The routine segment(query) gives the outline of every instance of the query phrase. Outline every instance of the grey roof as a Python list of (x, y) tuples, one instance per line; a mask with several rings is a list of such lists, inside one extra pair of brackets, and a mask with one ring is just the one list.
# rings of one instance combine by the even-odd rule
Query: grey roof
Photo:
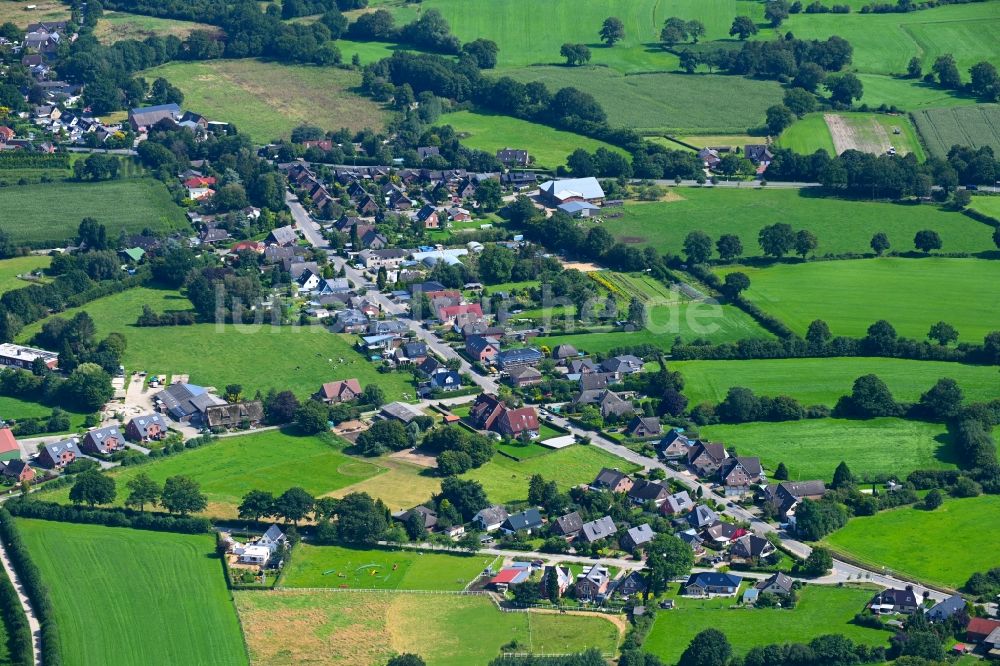
[(755, 587), (760, 590), (771, 588), (776, 588), (785, 594), (789, 593), (792, 589), (794, 581), (788, 576), (781, 572), (777, 572), (765, 580), (759, 582)]
[(785, 481), (778, 484), (779, 488), (792, 497), (798, 498), (821, 495), (825, 494), (826, 490), (825, 483), (821, 480), (810, 480), (808, 481)]
[(629, 497), (639, 502), (652, 501), (663, 499), (669, 494), (668, 488), (662, 484), (656, 481), (650, 481), (643, 479), (638, 479), (628, 493)]
[(276, 228), (271, 230), (268, 237), (272, 239), (279, 245), (291, 245), (296, 243), (298, 239), (295, 229), (290, 225)]
[(460, 374), (454, 371), (446, 370), (431, 375), (431, 382), (432, 386), (437, 388), (454, 387), (460, 387), (462, 384), (462, 379)]
[(65, 451), (70, 451), (76, 456), (82, 455), (78, 445), (78, 438), (73, 437), (54, 443), (44, 444), (42, 448), (48, 453), (49, 457), (55, 460)]
[(620, 481), (629, 475), (616, 469), (602, 468), (591, 485), (596, 488), (611, 488), (617, 485)]
[(742, 581), (741, 577), (733, 574), (713, 572), (692, 573), (684, 587), (695, 585), (701, 587), (738, 587)]
[(753, 558), (760, 557), (768, 550), (768, 546), (771, 546), (770, 551), (774, 550), (773, 545), (766, 539), (753, 534), (747, 534), (737, 539), (732, 546), (733, 550), (739, 556)]
[(684, 490), (667, 497), (665, 503), (672, 513), (679, 513), (689, 509), (693, 506), (693, 502), (687, 490)]
[(582, 529), (586, 541), (591, 542), (608, 537), (617, 532), (617, 527), (610, 516), (606, 516), (597, 520), (591, 521), (583, 524)]
[(504, 522), (508, 516), (506, 509), (501, 505), (494, 505), (481, 510), (474, 515), (474, 520), (481, 521), (484, 525), (499, 524)]
[(272, 524), (265, 532), (263, 536), (273, 542), (278, 542), (286, 536), (284, 534), (278, 526)]
[(160, 400), (170, 415), (177, 420), (203, 412), (209, 407), (218, 404), (225, 404), (221, 400), (208, 395), (204, 388), (193, 384), (179, 383), (170, 386), (156, 394), (154, 398)]
[(577, 533), (582, 529), (583, 522), (578, 512), (575, 511), (560, 517), (555, 520), (555, 526), (559, 533), (566, 535)]
[(504, 528), (514, 531), (525, 529), (533, 529), (539, 527), (542, 523), (542, 518), (538, 509), (532, 508), (518, 513), (509, 515), (504, 523)]
[(633, 355), (622, 355), (607, 359), (602, 362), (601, 367), (604, 371), (615, 373), (623, 373), (637, 372), (642, 369), (644, 362), (639, 358)]
[(579, 196), (585, 199), (599, 199), (604, 198), (605, 194), (597, 179), (592, 177), (556, 180), (543, 182), (539, 188), (542, 192), (556, 198), (565, 199), (574, 196)]
[(390, 416), (408, 424), (416, 418), (423, 415), (421, 411), (416, 407), (400, 402), (394, 402), (381, 406), (381, 412), (385, 415)]
[(544, 356), (540, 350), (532, 348), (522, 348), (518, 349), (512, 349), (498, 353), (498, 361), (501, 367), (508, 364), (518, 364), (536, 362), (543, 360)]
[(124, 440), (121, 432), (116, 424), (88, 431), (84, 437), (85, 441), (93, 442), (96, 447), (103, 450), (105, 447), (105, 442), (109, 439), (116, 439), (120, 442)]
[(699, 528), (707, 526), (718, 522), (718, 516), (708, 506), (699, 504), (695, 508), (688, 516), (688, 522), (694, 527)]
[(627, 532), (629, 539), (633, 545), (638, 546), (648, 542), (655, 538), (656, 534), (648, 524), (644, 524), (630, 528)]
[(612, 381), (612, 374), (601, 372), (582, 373), (579, 381), (581, 390), (592, 390), (604, 388)]
[(965, 608), (966, 603), (964, 598), (959, 595), (953, 595), (948, 598), (938, 603), (927, 612), (928, 619), (935, 621), (941, 621), (950, 617), (959, 611)]
[(720, 468), (720, 474), (723, 478), (738, 467), (742, 467), (750, 477), (759, 477), (763, 471), (758, 457), (733, 456), (724, 460)]
[(482, 351), (491, 346), (495, 348), (498, 347), (496, 343), (484, 337), (477, 335), (472, 335), (466, 338), (466, 347), (469, 352), (478, 356)]

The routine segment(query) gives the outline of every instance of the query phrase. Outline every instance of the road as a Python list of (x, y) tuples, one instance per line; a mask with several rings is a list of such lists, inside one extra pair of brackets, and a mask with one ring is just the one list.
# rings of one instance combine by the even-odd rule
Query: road
[(16, 572), (13, 567), (3, 543), (0, 541), (0, 560), (7, 576), (13, 585), (18, 595), (24, 613), (27, 619), (32, 636), (32, 645), (33, 661), (36, 666), (42, 666), (41, 651), (41, 631), (40, 624)]

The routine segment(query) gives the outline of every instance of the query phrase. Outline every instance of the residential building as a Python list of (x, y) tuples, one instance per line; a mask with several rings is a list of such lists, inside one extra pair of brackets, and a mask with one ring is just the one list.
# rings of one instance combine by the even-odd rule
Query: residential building
[(761, 483), (765, 480), (759, 458), (753, 457), (736, 456), (723, 459), (719, 469), (719, 480), (725, 487), (726, 496), (746, 494), (751, 491), (754, 485)]
[(606, 389), (582, 390), (573, 401), (578, 405), (593, 405), (597, 407), (603, 419), (615, 418), (615, 419), (634, 414), (635, 410), (632, 404), (613, 391)]
[(669, 489), (661, 483), (644, 479), (639, 479), (634, 482), (633, 486), (628, 492), (628, 496), (635, 504), (640, 505), (650, 502), (655, 503), (657, 507), (661, 506), (667, 499), (670, 495)]
[(426, 204), (417, 212), (416, 219), (422, 225), (424, 229), (439, 229), (441, 225), (440, 222), (439, 210), (434, 206), (430, 204)]
[(43, 350), (10, 343), (2, 343), (0, 347), (0, 366), (7, 366), (31, 370), (36, 360), (40, 359), (48, 369), (53, 370), (58, 367), (58, 353)]
[(794, 526), (794, 517), (795, 509), (803, 499), (818, 500), (826, 493), (825, 483), (821, 480), (810, 480), (808, 481), (786, 481), (766, 486), (762, 493), (762, 501), (771, 504), (780, 519), (788, 522)]
[(629, 374), (633, 374), (642, 371), (644, 364), (643, 360), (633, 355), (621, 355), (604, 360), (601, 364), (601, 369), (618, 377)]
[(420, 505), (409, 510), (393, 514), (393, 518), (398, 521), (405, 524), (409, 522), (413, 516), (417, 516), (421, 521), (425, 529), (429, 531), (433, 531), (437, 525), (438, 519), (436, 512), (426, 506)]
[(359, 381), (355, 378), (345, 379), (332, 382), (324, 383), (314, 397), (319, 400), (326, 403), (339, 403), (352, 401), (360, 397), (363, 391)]
[(168, 119), (177, 123), (182, 115), (180, 108), (176, 103), (167, 104), (145, 107), (134, 108), (129, 110), (128, 115), (128, 120), (132, 130), (138, 133), (143, 133), (147, 131), (162, 120)]
[(551, 355), (553, 359), (558, 360), (574, 359), (579, 356), (579, 352), (574, 346), (567, 344), (562, 344), (555, 346), (552, 350)]
[(724, 445), (719, 443), (709, 443), (698, 441), (688, 450), (687, 461), (689, 466), (700, 476), (705, 477), (714, 475), (719, 469), (723, 462), (728, 456)]
[(517, 149), (506, 147), (496, 151), (496, 157), (498, 161), (506, 167), (523, 167), (529, 165), (531, 160), (527, 150)]
[(794, 581), (788, 576), (781, 572), (777, 572), (768, 578), (757, 583), (754, 587), (762, 594), (773, 594), (779, 596), (788, 596), (792, 592)]
[(21, 456), (20, 448), (10, 428), (4, 427), (0, 429), (0, 461), (18, 460)]
[(583, 522), (578, 512), (574, 511), (556, 519), (552, 528), (552, 532), (560, 536), (571, 538), (576, 536), (583, 528)]
[(582, 528), (581, 538), (588, 543), (592, 543), (599, 540), (607, 538), (615, 534), (618, 529), (613, 520), (610, 516), (606, 516), (590, 522), (583, 523)]
[(682, 530), (675, 535), (690, 546), (696, 557), (700, 556), (705, 552), (704, 541), (695, 529)]
[(37, 457), (37, 462), (41, 465), (53, 469), (60, 469), (72, 462), (82, 454), (79, 448), (79, 438), (75, 437), (72, 437), (55, 443), (45, 444), (41, 446)]
[(667, 515), (684, 513), (694, 508), (694, 503), (689, 495), (688, 491), (684, 490), (668, 496), (665, 500), (661, 507), (662, 512)]
[(527, 406), (516, 409), (506, 409), (497, 421), (496, 431), (503, 435), (515, 438), (522, 437), (536, 438), (539, 433), (539, 425), (538, 416), (534, 407)]
[(489, 532), (495, 531), (501, 527), (508, 518), (508, 514), (505, 508), (501, 505), (492, 505), (476, 513), (472, 520), (481, 530)]
[(630, 435), (634, 437), (643, 439), (658, 436), (662, 433), (662, 427), (658, 417), (644, 417), (636, 416), (628, 425), (626, 431)]
[(992, 636), (1000, 627), (1000, 620), (996, 620), (979, 617), (972, 617), (969, 621), (966, 627), (966, 640), (971, 643), (982, 643)]
[(495, 395), (483, 393), (479, 395), (470, 410), (468, 418), (470, 424), (474, 427), (481, 430), (493, 430), (497, 420), (506, 409), (505, 405)]
[(768, 540), (753, 534), (747, 534), (740, 537), (733, 542), (729, 553), (730, 561), (734, 562), (755, 563), (762, 559), (767, 557), (776, 551), (774, 545)]
[(639, 595), (644, 593), (648, 586), (644, 575), (638, 571), (632, 571), (619, 580), (614, 586), (614, 593), (622, 597), (626, 598)]
[(961, 595), (955, 594), (936, 604), (928, 610), (926, 615), (928, 620), (932, 622), (939, 622), (944, 621), (966, 608), (966, 601)]
[(738, 527), (731, 523), (725, 522), (717, 522), (701, 530), (701, 536), (706, 542), (710, 541), (720, 546), (726, 546), (749, 533), (745, 528)]
[(874, 614), (911, 614), (917, 610), (920, 605), (911, 585), (904, 589), (886, 589), (876, 594), (868, 606)]
[(0, 462), (0, 476), (14, 483), (31, 482), (36, 476), (35, 470), (27, 463), (19, 459), (15, 459), (4, 462)]
[(487, 338), (477, 335), (472, 335), (467, 337), (465, 341), (466, 347), (466, 351), (473, 360), (485, 364), (492, 363), (496, 358), (499, 352), (499, 345), (495, 342)]
[(219, 405), (224, 405), (225, 401), (208, 393), (204, 387), (185, 383), (176, 383), (159, 392), (153, 396), (153, 405), (160, 413), (165, 413), (175, 420), (181, 422), (202, 421), (207, 408)]
[(543, 570), (540, 582), (540, 593), (543, 598), (547, 598), (548, 594), (548, 581), (553, 575), (556, 579), (557, 596), (562, 597), (572, 584), (573, 580), (571, 570), (567, 567), (556, 565), (546, 565)]
[(596, 477), (594, 481), (590, 484), (590, 488), (594, 490), (606, 490), (615, 493), (627, 493), (634, 486), (634, 481), (626, 474), (617, 469), (603, 468)]
[(581, 601), (602, 601), (607, 594), (610, 581), (609, 569), (599, 564), (594, 564), (577, 576), (575, 587), (576, 598)]
[(411, 252), (403, 249), (365, 249), (358, 253), (358, 257), (368, 271), (376, 271), (380, 268), (393, 269), (397, 269)]
[(228, 403), (206, 407), (204, 414), (204, 423), (211, 428), (226, 428), (241, 427), (259, 424), (264, 418), (263, 403), (257, 400)]
[(508, 515), (501, 525), (500, 529), (505, 533), (510, 534), (521, 531), (525, 531), (530, 534), (534, 530), (538, 529), (544, 522), (538, 509), (532, 508), (518, 513)]
[(706, 505), (700, 504), (695, 506), (693, 510), (687, 516), (687, 521), (693, 528), (700, 529), (710, 526), (719, 522), (719, 517)]
[(168, 426), (165, 420), (160, 414), (153, 413), (134, 417), (128, 421), (125, 431), (125, 437), (133, 441), (148, 442), (165, 438), (168, 433)]
[(709, 596), (713, 595), (726, 596), (735, 595), (742, 582), (742, 577), (733, 574), (714, 572), (693, 573), (683, 587), (686, 596)]
[(609, 373), (599, 372), (583, 372), (579, 378), (579, 384), (581, 391), (585, 391), (603, 389), (616, 380), (615, 376)]
[(650, 526), (645, 524), (633, 527), (626, 531), (621, 540), (621, 546), (627, 551), (634, 552), (650, 542), (655, 538), (656, 534)]
[(510, 371), (508, 381), (513, 387), (524, 387), (539, 384), (543, 378), (542, 373), (534, 367), (530, 366), (521, 366)]
[(334, 317), (334, 322), (331, 328), (336, 332), (349, 333), (354, 334), (363, 333), (369, 326), (369, 317), (359, 310), (354, 308), (350, 308), (344, 310), (338, 311)]
[(83, 437), (80, 447), (84, 452), (94, 455), (108, 455), (125, 448), (125, 441), (124, 437), (117, 426), (113, 425), (91, 430)]

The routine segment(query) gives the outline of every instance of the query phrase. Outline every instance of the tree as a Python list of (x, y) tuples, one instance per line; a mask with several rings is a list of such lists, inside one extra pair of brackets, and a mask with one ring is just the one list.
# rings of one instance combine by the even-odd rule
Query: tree
[(591, 53), (589, 48), (583, 44), (578, 44), (564, 43), (560, 50), (560, 55), (567, 59), (567, 64), (571, 66), (578, 66), (589, 62), (591, 58)]
[(294, 416), (295, 423), (299, 430), (304, 434), (316, 434), (327, 430), (329, 417), (329, 407), (325, 404), (316, 400), (309, 400), (297, 409)]
[(816, 103), (816, 99), (814, 95), (805, 89), (798, 87), (793, 87), (785, 92), (783, 100), (784, 106), (793, 112), (796, 116), (801, 117), (815, 110)]
[(846, 488), (854, 486), (856, 481), (851, 471), (845, 461), (841, 461), (835, 470), (832, 482), (831, 487), (835, 489)]
[(807, 62), (801, 65), (792, 82), (792, 85), (797, 88), (801, 88), (811, 93), (816, 93), (820, 84), (825, 80), (826, 72), (822, 67), (815, 63), (811, 62)]
[(91, 507), (100, 504), (109, 504), (113, 502), (116, 496), (116, 488), (114, 480), (94, 470), (89, 470), (78, 475), (69, 493), (70, 500), (75, 504), (85, 503)]
[(558, 604), (560, 596), (557, 565), (548, 568), (545, 576), (546, 596), (552, 604)]
[(410, 441), (405, 428), (401, 422), (394, 420), (378, 420), (367, 430), (359, 435), (356, 442), (357, 449), (364, 455), (371, 456), (381, 455), (389, 451), (400, 451), (410, 447)]
[(690, 546), (676, 536), (668, 534), (658, 534), (647, 547), (647, 567), (649, 571), (648, 580), (650, 592), (654, 594), (659, 594), (666, 590), (670, 582), (674, 579), (688, 574), (694, 564), (693, 552)]
[(847, 72), (828, 76), (824, 82), (824, 86), (830, 94), (831, 101), (835, 103), (850, 106), (855, 99), (860, 99), (863, 95), (863, 84), (853, 73)]
[(831, 553), (826, 548), (814, 547), (805, 561), (802, 568), (804, 574), (812, 577), (817, 577), (825, 575), (832, 569), (833, 565)]
[(930, 511), (934, 510), (943, 504), (943, 495), (940, 490), (934, 488), (925, 497), (923, 503), (923, 508)]
[(180, 475), (166, 479), (161, 495), (161, 504), (169, 513), (178, 513), (183, 516), (192, 513), (203, 511), (207, 506), (207, 497), (200, 490), (200, 483), (188, 477)]
[(794, 122), (795, 118), (795, 114), (786, 106), (782, 104), (778, 104), (770, 106), (766, 111), (766, 124), (769, 132), (773, 135), (777, 136)]
[(243, 386), (239, 384), (228, 384), (225, 388), (224, 398), (229, 402), (239, 402), (241, 399), (243, 391)]
[(761, 229), (758, 235), (758, 243), (766, 255), (780, 258), (793, 249), (795, 242), (795, 234), (791, 226), (785, 223), (777, 223), (765, 227)]
[(301, 487), (294, 487), (288, 489), (275, 499), (274, 504), (274, 509), (275, 513), (297, 525), (299, 521), (306, 517), (313, 510), (314, 502), (314, 497)]
[(406, 531), (408, 536), (411, 541), (422, 541), (426, 538), (428, 533), (425, 524), (423, 514), (415, 511), (411, 511), (404, 522), (403, 526)]
[(483, 38), (479, 38), (466, 43), (462, 47), (462, 52), (466, 54), (470, 55), (474, 58), (479, 69), (492, 69), (496, 66), (499, 50), (499, 48), (495, 41)]
[(258, 521), (263, 517), (275, 515), (275, 498), (271, 492), (256, 489), (250, 491), (244, 495), (238, 509), (238, 516), (241, 520)]
[(758, 30), (757, 26), (749, 16), (736, 16), (729, 31), (729, 36), (737, 36), (741, 40), (746, 40), (751, 36), (757, 34)]
[(722, 290), (728, 297), (735, 298), (742, 292), (749, 288), (751, 283), (750, 279), (745, 273), (739, 272), (733, 272), (727, 274), (724, 279), (724, 284)]
[(729, 176), (748, 176), (755, 174), (755, 166), (745, 157), (732, 153), (728, 153), (721, 158), (716, 168), (719, 173)]
[[(887, 385), (877, 375), (869, 374), (857, 378), (853, 384), (852, 393), (846, 399), (843, 410), (850, 415), (862, 418), (869, 418), (891, 416), (897, 416), (899, 412), (899, 407), (895, 401)], [(842, 405), (838, 403), (838, 410)]]
[(731, 262), (740, 257), (743, 253), (743, 248), (741, 239), (736, 234), (723, 234), (716, 243), (716, 249), (721, 259), (725, 262)]
[(463, 520), (468, 521), (480, 510), (490, 505), (482, 485), (478, 482), (473, 480), (465, 480), (452, 476), (444, 479), (441, 484), (441, 498), (448, 501), (462, 516)]
[(996, 101), (1000, 96), (1000, 77), (995, 66), (987, 61), (983, 61), (974, 65), (970, 69), (970, 81), (969, 88), (973, 93), (990, 101)]
[(952, 196), (952, 205), (955, 210), (961, 210), (967, 207), (971, 202), (971, 193), (966, 189), (961, 189), (954, 192)]
[(487, 179), (479, 183), (476, 189), (475, 194), (476, 199), (479, 204), (481, 209), (488, 212), (497, 210), (502, 206), (503, 200), (503, 195), (499, 181), (494, 179)]
[(949, 324), (943, 321), (940, 321), (932, 325), (928, 333), (928, 338), (935, 341), (940, 345), (944, 346), (950, 343), (958, 340), (959, 335), (957, 330)]
[(379, 407), (386, 403), (386, 398), (384, 390), (378, 384), (367, 384), (362, 392), (361, 401), (366, 404), (376, 407)]
[(932, 72), (936, 75), (939, 85), (944, 88), (953, 89), (957, 89), (961, 87), (961, 77), (954, 57), (950, 53), (939, 56), (932, 65)]
[(108, 241), (106, 227), (95, 219), (91, 217), (84, 217), (78, 227), (77, 241), (89, 250), (103, 250), (108, 249)]
[(692, 231), (686, 237), (683, 244), (683, 249), (689, 264), (701, 264), (706, 262), (711, 257), (712, 251), (712, 240), (704, 231)]
[(599, 32), (600, 38), (606, 45), (610, 47), (625, 38), (625, 28), (623, 23), (618, 17), (609, 17), (605, 19)]
[(665, 47), (669, 48), (688, 39), (688, 22), (676, 17), (671, 17), (666, 19), (660, 34), (660, 41)]
[(784, 462), (780, 462), (775, 470), (773, 477), (774, 479), (779, 481), (788, 480), (789, 476), (788, 470)]
[(934, 249), (941, 249), (942, 243), (940, 236), (936, 231), (930, 230), (921, 230), (916, 233), (914, 239), (914, 244), (917, 249), (929, 254)]
[(832, 338), (832, 334), (827, 323), (818, 319), (811, 322), (807, 330), (806, 339), (810, 344), (821, 346), (826, 344)]
[(114, 389), (111, 383), (111, 376), (100, 366), (93, 363), (82, 363), (72, 372), (67, 380), (61, 386), (60, 391), (68, 402), (87, 412), (97, 411), (114, 396)]
[(882, 256), (886, 251), (890, 249), (890, 243), (886, 234), (882, 232), (878, 232), (871, 238), (870, 245), (872, 249), (878, 256)]
[(405, 653), (393, 657), (387, 662), (386, 666), (426, 666), (426, 662), (418, 655), (410, 653)]
[(300, 405), (298, 399), (293, 392), (287, 390), (275, 393), (271, 391), (264, 400), (264, 409), (266, 417), (266, 422), (271, 425), (279, 425), (288, 423), (293, 420)]
[(142, 513), (146, 504), (154, 505), (158, 502), (162, 490), (159, 484), (143, 472), (127, 482), (126, 486), (130, 492), (125, 501), (125, 506), (132, 508), (138, 507)]
[(795, 252), (804, 259), (807, 254), (815, 250), (818, 245), (818, 241), (816, 237), (811, 231), (803, 229), (797, 232), (795, 238)]
[(921, 409), (929, 416), (942, 421), (946, 421), (958, 415), (961, 410), (963, 399), (963, 393), (957, 382), (952, 378), (941, 378), (926, 392), (921, 395), (919, 402)]
[(922, 74), (922, 64), (919, 57), (914, 56), (909, 60), (907, 67), (907, 77), (914, 79), (919, 79)]
[(804, 499), (801, 504), (796, 510), (796, 533), (806, 540), (815, 541), (847, 524), (848, 514), (846, 508), (840, 504), (828, 501), (816, 501)]
[(784, 20), (788, 18), (789, 14), (789, 6), (786, 0), (770, 0), (766, 5), (764, 16), (771, 24), (773, 28), (779, 27)]
[(696, 635), (682, 654), (678, 662), (678, 666), (726, 666), (732, 653), (732, 649), (725, 634), (716, 629), (705, 629)]
[(688, 36), (693, 43), (698, 43), (700, 37), (702, 37), (706, 32), (705, 25), (700, 20), (695, 19), (685, 22), (685, 28)]
[(342, 540), (353, 543), (367, 543), (377, 541), (382, 538), (388, 528), (388, 521), (387, 510), (381, 500), (375, 500), (366, 493), (359, 493), (355, 492), (347, 495), (338, 502), (336, 528), (337, 536)]
[(500, 284), (510, 281), (513, 269), (517, 261), (517, 257), (512, 250), (501, 245), (490, 244), (483, 249), (479, 256), (479, 266), (480, 278), (487, 284)]

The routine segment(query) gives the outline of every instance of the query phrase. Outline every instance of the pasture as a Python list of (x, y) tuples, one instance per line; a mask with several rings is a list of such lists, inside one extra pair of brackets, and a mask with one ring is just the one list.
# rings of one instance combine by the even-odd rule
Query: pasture
[(973, 106), (920, 110), (913, 113), (916, 125), (930, 153), (934, 156), (944, 158), (953, 145), (967, 145), (976, 148), (989, 145), (995, 153), (1000, 153), (1000, 104), (978, 104)]
[(752, 389), (757, 395), (769, 396), (786, 395), (796, 398), (803, 405), (823, 404), (832, 407), (841, 396), (850, 393), (854, 380), (860, 376), (872, 373), (884, 380), (898, 401), (914, 402), (940, 378), (949, 376), (959, 383), (967, 401), (987, 401), (996, 396), (1000, 380), (1000, 369), (994, 367), (932, 361), (922, 361), (892, 358), (861, 358), (837, 357), (832, 358), (769, 359), (722, 361), (674, 361), (669, 363), (669, 369), (683, 373), (685, 383), (684, 393), (693, 404), (722, 401), (730, 387), (739, 386)]
[(837, 465), (844, 460), (860, 479), (889, 473), (900, 478), (916, 469), (954, 469), (956, 461), (944, 425), (890, 418), (868, 420), (818, 419), (776, 423), (760, 422), (732, 425), (704, 426), (701, 435), (735, 448), (740, 455), (759, 456), (764, 467), (774, 470), (779, 462), (784, 462), (790, 471), (790, 478), (798, 480), (823, 479), (829, 482)]
[(715, 628), (725, 633), (737, 655), (741, 655), (756, 646), (794, 642), (807, 643), (817, 636), (835, 633), (844, 635), (854, 641), (874, 646), (887, 644), (889, 634), (883, 631), (861, 627), (850, 622), (871, 598), (873, 591), (861, 588), (808, 585), (800, 593), (800, 599), (793, 610), (777, 609), (729, 608), (732, 599), (701, 600), (678, 598), (676, 610), (659, 613), (652, 629), (643, 647), (668, 663), (675, 663), (695, 635), (704, 629)]
[[(0, 419), (14, 421), (32, 418), (48, 418), (52, 412), (52, 407), (14, 397), (0, 396)], [(86, 414), (74, 412), (66, 412), (70, 418), (70, 428), (68, 432), (75, 432), (82, 429)]]
[(825, 319), (834, 335), (865, 336), (868, 326), (880, 319), (888, 320), (901, 336), (924, 340), (931, 325), (944, 319), (959, 331), (961, 341), (980, 343), (988, 332), (1000, 329), (1000, 266), (997, 262), (971, 259), (924, 258), (920, 259), (882, 258), (834, 262), (812, 262), (801, 264), (782, 264), (764, 268), (739, 268), (751, 278), (751, 288), (745, 293), (753, 302), (783, 321), (799, 334), (804, 335), (810, 322), (816, 319)]
[[(70, 7), (56, 0), (38, 0), (34, 2), (25, 2), (21, 0), (0, 0), (0, 24), (10, 22), (21, 28), (25, 28), (30, 24), (45, 21), (55, 21), (70, 20)], [(28, 9), (31, 5), (34, 9)]]
[(800, 154), (811, 154), (817, 150), (822, 149), (832, 156), (836, 153), (832, 138), (822, 113), (810, 113), (799, 119), (783, 131), (776, 141), (777, 146), (789, 149)]
[(851, 149), (878, 155), (885, 154), (891, 146), (901, 155), (912, 153), (921, 161), (926, 158), (911, 122), (906, 115), (893, 116), (871, 113), (812, 113), (796, 122), (782, 134), (780, 144), (803, 154), (810, 154), (820, 149), (826, 150), (831, 156)]
[(93, 217), (106, 226), (109, 238), (117, 238), (120, 232), (138, 233), (147, 227), (157, 231), (168, 232), (188, 227), (183, 210), (174, 203), (163, 183), (151, 178), (117, 180), (94, 183), (60, 182), (8, 187), (3, 190), (4, 210), (4, 227), (14, 243), (40, 247), (61, 247), (75, 237), (81, 220), (85, 217)]
[(917, 110), (970, 105), (975, 104), (976, 100), (957, 91), (945, 90), (934, 84), (924, 82), (918, 79), (911, 79), (878, 74), (866, 74), (862, 73), (857, 75), (863, 86), (863, 96), (859, 102), (874, 108), (884, 104), (888, 106), (896, 105), (900, 109), (910, 112)]
[(594, 614), (502, 613), (485, 597), (475, 596), (369, 593), (347, 593), (285, 590), (265, 593), (239, 592), (234, 595), (253, 662), (281, 666), (306, 663), (323, 665), (362, 666), (385, 663), (392, 655), (407, 652), (420, 654), (429, 666), (462, 666), (487, 663), (498, 655), (502, 645), (514, 640), (530, 651), (547, 654), (566, 653), (594, 647), (609, 655), (616, 650), (619, 640), (618, 622)]
[(185, 107), (212, 120), (223, 120), (231, 123), (258, 143), (265, 143), (277, 139), (288, 139), (293, 128), (306, 122), (329, 131), (344, 128), (356, 131), (368, 128), (382, 130), (387, 115), (378, 104), (352, 91), (361, 81), (361, 72), (330, 67), (287, 65), (250, 59), (197, 62), (175, 62), (145, 71), (142, 75), (151, 80), (157, 77), (165, 78), (185, 92)]
[[(209, 654), (212, 664), (242, 666), (248, 663), (241, 630), (218, 558), (214, 555), (215, 543), (214, 535), (187, 535), (34, 520), (16, 520), (18, 528), (51, 593), (64, 664), (72, 666), (145, 664), (149, 666), (204, 663)], [(86, 575), (67, 575), (67, 563), (86, 564)]]
[(125, 40), (136, 40), (141, 41), (152, 36), (166, 37), (173, 36), (183, 40), (196, 30), (201, 30), (216, 34), (220, 32), (219, 27), (193, 22), (176, 20), (105, 10), (94, 31), (94, 36), (104, 43), (109, 44)]
[(349, 493), (364, 492), (375, 498), (381, 499), (391, 511), (406, 510), (427, 501), (434, 494), (440, 492), (440, 477), (436, 476), (433, 469), (421, 467), (390, 456), (383, 456), (370, 461), (385, 471), (327, 494), (339, 498)]
[(10, 290), (28, 286), (34, 282), (20, 279), (19, 275), (31, 273), (48, 267), (51, 261), (49, 256), (29, 255), (0, 260), (0, 295)]
[[(145, 465), (121, 468), (110, 474), (117, 486), (116, 505), (122, 505), (128, 494), (127, 482), (144, 472), (159, 483), (172, 476), (186, 475), (199, 482), (209, 502), (205, 515), (221, 518), (234, 518), (243, 494), (252, 489), (271, 491), (277, 495), (294, 486), (302, 487), (315, 496), (323, 495), (380, 473), (382, 469), (370, 462), (344, 455), (341, 444), (329, 435), (299, 436), (289, 430), (271, 431), (223, 438), (213, 444), (163, 458)], [(46, 494), (46, 500), (68, 503), (68, 489), (64, 488)]]
[[(1000, 531), (982, 529), (984, 517), (997, 515), (1000, 510), (1000, 495), (984, 495), (974, 498), (948, 499), (934, 512), (908, 506), (879, 513), (873, 516), (852, 518), (848, 525), (826, 537), (824, 544), (869, 564), (882, 565), (922, 580), (956, 588), (964, 584), (971, 574), (995, 566), (995, 554), (1000, 551)], [(976, 535), (974, 544), (963, 535)]]
[(972, 201), (969, 207), (977, 211), (1000, 220), (1000, 197), (994, 196), (975, 196)]
[(605, 219), (600, 224), (622, 243), (655, 247), (658, 252), (681, 254), (685, 237), (692, 231), (704, 231), (715, 240), (726, 233), (737, 234), (741, 239), (745, 256), (761, 256), (757, 236), (760, 228), (781, 221), (797, 229), (810, 229), (819, 240), (815, 255), (871, 252), (870, 239), (877, 231), (886, 233), (895, 250), (911, 250), (914, 234), (920, 229), (933, 229), (941, 235), (944, 251), (979, 252), (995, 249), (990, 227), (936, 205), (913, 205), (860, 201), (815, 196), (807, 191), (762, 188), (757, 189), (672, 188), (671, 201), (627, 203), (622, 217)]

